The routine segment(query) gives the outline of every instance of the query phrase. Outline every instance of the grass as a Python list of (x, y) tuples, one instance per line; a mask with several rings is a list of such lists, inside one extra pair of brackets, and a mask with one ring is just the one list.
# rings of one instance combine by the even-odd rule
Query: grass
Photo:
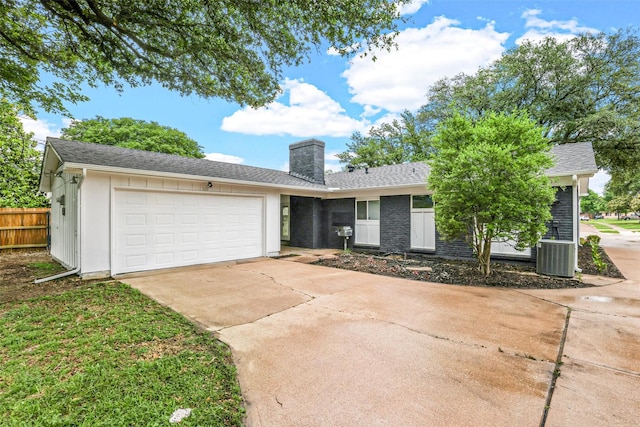
[[(607, 224), (611, 224), (624, 229), (640, 232), (640, 221), (636, 220), (626, 220), (608, 219), (601, 220), (596, 220), (599, 222), (603, 222)], [(593, 222), (596, 223), (598, 222)]]
[(34, 274), (36, 277), (53, 274), (59, 272), (65, 271), (64, 267), (57, 263), (52, 261), (47, 262), (35, 262), (27, 264), (27, 267), (33, 270)]
[(592, 226), (602, 233), (619, 234), (619, 231), (613, 229), (607, 225), (605, 224), (593, 221), (589, 224)]
[(0, 305), (0, 417), (3, 425), (66, 425), (89, 426), (114, 425), (168, 425), (171, 414), (178, 408), (192, 408), (192, 415), (181, 422), (181, 426), (206, 425), (241, 425), (244, 412), (235, 370), (228, 348), (208, 334), (199, 330), (179, 314), (161, 306), (127, 285), (112, 282), (87, 286), (58, 295)]

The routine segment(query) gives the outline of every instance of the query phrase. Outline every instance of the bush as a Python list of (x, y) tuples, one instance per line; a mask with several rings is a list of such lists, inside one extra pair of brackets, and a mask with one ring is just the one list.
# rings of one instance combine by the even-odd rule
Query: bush
[(586, 243), (591, 247), (591, 251), (594, 264), (597, 270), (601, 273), (605, 271), (607, 267), (607, 263), (603, 261), (600, 253), (599, 246), (601, 240), (600, 236), (594, 235), (590, 235), (586, 237)]

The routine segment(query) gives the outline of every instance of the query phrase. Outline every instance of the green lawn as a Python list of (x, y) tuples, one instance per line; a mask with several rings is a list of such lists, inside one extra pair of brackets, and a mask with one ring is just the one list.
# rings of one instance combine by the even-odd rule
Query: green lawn
[(181, 422), (180, 426), (206, 425), (211, 426), (241, 425), (244, 411), (235, 369), (228, 348), (208, 334), (199, 330), (182, 316), (158, 304), (124, 284), (112, 282), (87, 286), (58, 295), (0, 305), (0, 416), (2, 425), (75, 425), (79, 426), (130, 425), (148, 426), (169, 424), (170, 415), (178, 408), (192, 408), (192, 415)]
[(588, 223), (599, 231), (599, 232), (613, 234), (619, 234), (619, 231), (615, 230), (607, 225), (596, 221), (593, 221)]
[(621, 228), (640, 232), (640, 222), (637, 220), (626, 220), (608, 219), (596, 220), (603, 223), (612, 224)]

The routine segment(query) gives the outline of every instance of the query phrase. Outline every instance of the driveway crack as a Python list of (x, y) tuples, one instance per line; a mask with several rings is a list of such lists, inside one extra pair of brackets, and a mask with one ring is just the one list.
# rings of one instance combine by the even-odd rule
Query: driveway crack
[(540, 423), (540, 427), (544, 427), (545, 426), (553, 395), (556, 385), (557, 378), (560, 376), (564, 349), (566, 339), (572, 310), (568, 306), (564, 326), (553, 373), (551, 382), (548, 391), (544, 409)]
[(269, 279), (279, 286), (280, 286), (295, 293), (303, 295), (309, 298), (307, 302), (315, 299), (317, 297), (300, 290), (294, 288), (290, 286), (287, 286), (280, 282), (274, 277), (265, 273), (261, 272), (259, 274)]
[(335, 309), (317, 304), (317, 307), (329, 311), (352, 316), (360, 316), (367, 319), (392, 325), (402, 328), (411, 332), (430, 337), (435, 339), (442, 340), (471, 347), (482, 348), (487, 348), (485, 345), (472, 343), (441, 336), (433, 334), (413, 328), (404, 324), (382, 319), (372, 316), (354, 313), (348, 311)]
[(629, 375), (631, 376), (640, 378), (640, 372), (630, 371), (631, 370), (617, 368), (610, 366), (593, 362), (588, 361), (581, 359), (575, 358), (568, 356), (566, 356), (567, 359), (584, 364), (620, 373)]

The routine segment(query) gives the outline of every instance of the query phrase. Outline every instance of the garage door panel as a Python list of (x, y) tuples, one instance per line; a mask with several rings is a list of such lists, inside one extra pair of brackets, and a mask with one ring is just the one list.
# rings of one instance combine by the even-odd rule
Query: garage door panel
[(157, 253), (156, 256), (156, 263), (160, 266), (169, 266), (173, 264), (174, 262), (174, 255), (171, 251), (167, 253)]
[(113, 274), (211, 262), (257, 257), (263, 255), (263, 198), (213, 195), (206, 195), (118, 190), (115, 194), (114, 237), (114, 259)]

